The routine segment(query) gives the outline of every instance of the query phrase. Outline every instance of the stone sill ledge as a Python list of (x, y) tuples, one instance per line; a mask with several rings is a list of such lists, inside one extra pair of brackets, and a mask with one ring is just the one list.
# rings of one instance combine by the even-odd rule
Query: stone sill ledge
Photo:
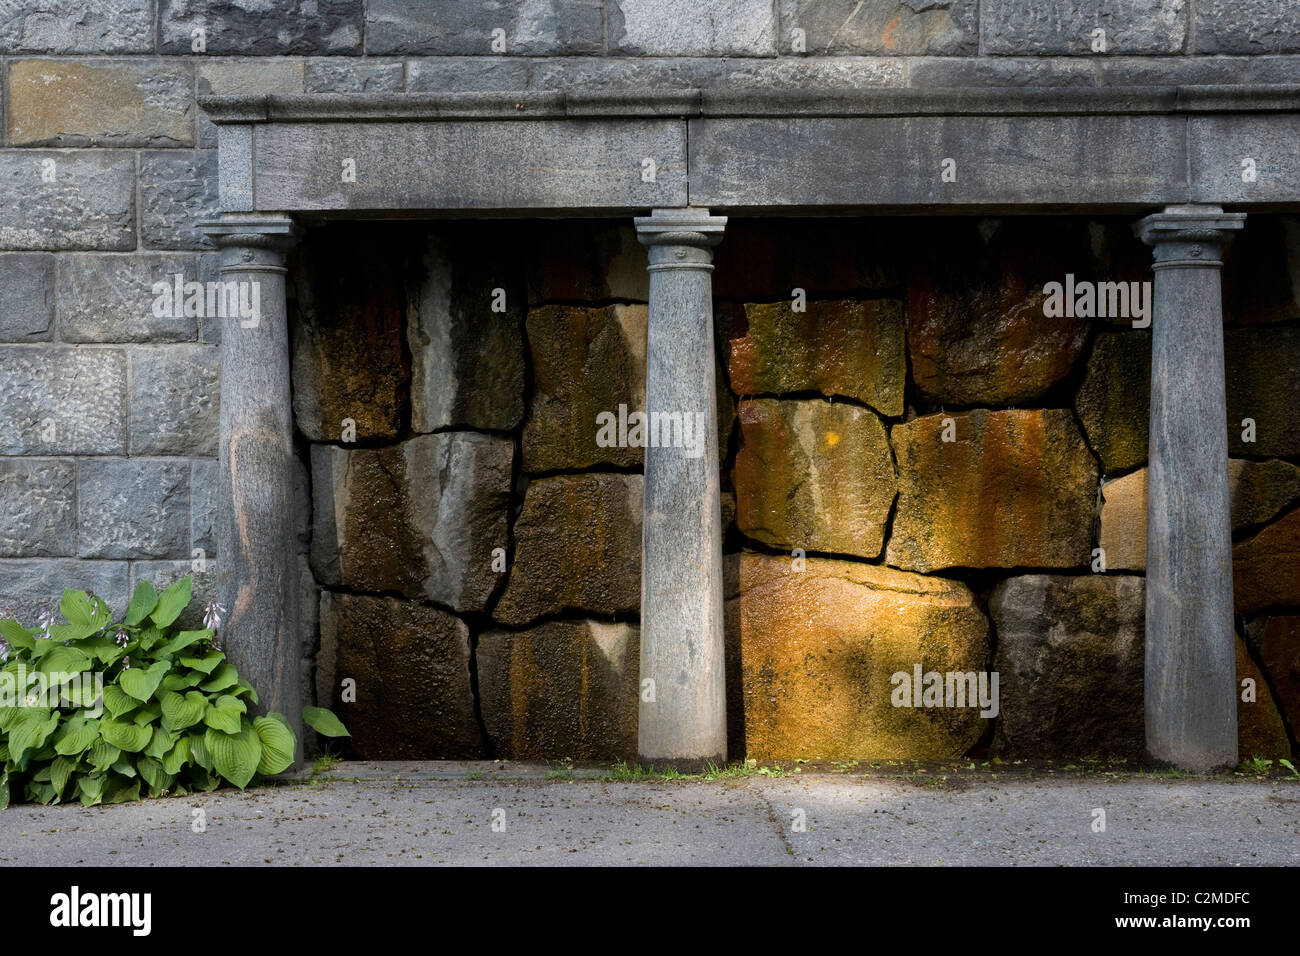
[(940, 88), (877, 88), (857, 90), (736, 91), (686, 90), (657, 93), (615, 91), (595, 93), (529, 91), (473, 93), (295, 94), (254, 96), (200, 96), (199, 104), (216, 124), (472, 120), (580, 118), (587, 119), (662, 116), (689, 117), (791, 117), (1007, 115), (1158, 114), (1300, 112), (1300, 85), (1253, 84), (1149, 87), (1001, 89)]

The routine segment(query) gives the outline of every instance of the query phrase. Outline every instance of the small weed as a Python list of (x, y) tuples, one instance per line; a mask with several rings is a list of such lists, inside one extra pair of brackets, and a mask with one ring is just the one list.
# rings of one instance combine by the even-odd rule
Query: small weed
[(746, 762), (739, 761), (719, 767), (710, 761), (702, 775), (702, 779), (707, 780), (741, 778), (751, 775), (754, 771)]
[(691, 779), (691, 775), (685, 775), (673, 768), (669, 768), (661, 772), (637, 764), (620, 761), (611, 767), (610, 773), (607, 779), (619, 782), (658, 782), (674, 780)]
[(313, 765), (313, 775), (317, 775), (325, 772), (331, 769), (341, 762), (342, 757), (328, 749), (315, 758)]
[(1239, 773), (1259, 775), (1267, 775), (1271, 766), (1274, 761), (1258, 756), (1254, 756), (1242, 761), (1238, 769)]

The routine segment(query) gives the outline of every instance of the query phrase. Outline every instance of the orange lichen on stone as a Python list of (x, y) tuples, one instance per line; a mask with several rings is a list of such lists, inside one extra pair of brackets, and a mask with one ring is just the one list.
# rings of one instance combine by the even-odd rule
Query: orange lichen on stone
[(747, 754), (760, 759), (815, 758), (895, 758), (940, 759), (960, 756), (978, 740), (987, 726), (976, 708), (938, 708), (894, 707), (892, 676), (921, 665), (924, 671), (983, 672), (988, 654), (988, 622), (965, 584), (854, 562), (809, 558), (803, 571), (795, 570), (790, 559), (746, 552), (735, 559), (730, 570), (735, 597), (726, 604), (728, 641), (735, 671), (739, 672)]

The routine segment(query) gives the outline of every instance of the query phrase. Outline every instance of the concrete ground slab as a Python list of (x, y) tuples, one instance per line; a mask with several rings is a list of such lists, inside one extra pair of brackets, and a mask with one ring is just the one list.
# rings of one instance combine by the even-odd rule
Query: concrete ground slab
[[(1300, 782), (1231, 777), (1160, 779), (1142, 776), (1042, 777), (998, 774), (944, 781), (917, 774), (885, 777), (830, 773), (633, 782), (596, 778), (608, 769), (579, 767), (568, 780), (554, 766), (487, 762), (341, 764), (307, 783), (170, 798), (100, 808), (18, 805), (0, 813), (0, 865), (696, 865), (1300, 865)], [(1106, 829), (1094, 833), (1097, 809), (1105, 811)]]

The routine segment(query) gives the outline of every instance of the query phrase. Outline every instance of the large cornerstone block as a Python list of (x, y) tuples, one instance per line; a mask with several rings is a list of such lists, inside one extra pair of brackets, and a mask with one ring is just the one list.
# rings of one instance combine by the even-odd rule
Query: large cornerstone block
[(555, 476), (530, 483), (522, 511), (515, 523), (516, 548), (509, 581), (495, 612), (496, 619), (509, 626), (523, 626), (542, 616), (573, 609), (607, 615), (636, 613), (640, 600), (643, 478), (639, 475), (591, 474)]
[(140, 254), (129, 256), (90, 254), (68, 254), (59, 258), (57, 293), (59, 334), (62, 341), (78, 343), (121, 342), (146, 342), (153, 343), (195, 341), (199, 319), (195, 315), (183, 316), (183, 308), (159, 309), (164, 315), (154, 315), (154, 306), (159, 297), (154, 294), (153, 285), (161, 281), (173, 289), (176, 275), (182, 275), (182, 283), (200, 280), (195, 256), (187, 254)]
[(350, 450), (336, 446), (312, 445), (312, 478), (315, 526), (311, 546), (312, 566), (321, 583), (371, 591), (395, 591), (411, 597), (437, 601), (457, 610), (482, 610), (500, 578), (493, 568), (493, 550), (508, 546), (506, 522), (514, 444), (508, 439), (467, 432), (451, 432), (417, 437), (392, 448)]
[(157, 147), (194, 146), (194, 104), (193, 73), (187, 64), (154, 61), (142, 63), (104, 61), (74, 62), (32, 60), (13, 63), (9, 69), (8, 145)]
[[(780, 45), (783, 53), (804, 52), (811, 54), (874, 54), (886, 56), (925, 54), (975, 54), (979, 48), (978, 0), (946, 0), (942, 2), (903, 2), (888, 0), (778, 0), (781, 19)], [(802, 49), (795, 49), (796, 38), (803, 40)]]
[(1300, 51), (1300, 5), (1274, 0), (1196, 0), (1193, 8), (1194, 52), (1218, 54), (1251, 54), (1293, 52)]
[(767, 0), (710, 0), (707, 10), (694, 0), (608, 0), (606, 7), (607, 34), (611, 53), (623, 55), (702, 56), (772, 56), (775, 52), (775, 19), (773, 5)]
[(125, 454), (127, 433), (127, 364), (124, 352), (117, 349), (95, 349), (0, 347), (0, 420), (6, 424), (0, 431), (0, 454)]
[[(76, 467), (73, 462), (47, 459), (0, 459), (0, 557), (40, 557), (73, 555), (76, 547)], [(21, 622), (32, 627), (31, 621)]]
[(733, 391), (740, 395), (776, 394), (814, 390), (829, 397), (845, 396), (866, 403), (883, 415), (902, 415), (907, 364), (902, 304), (896, 300), (833, 300), (808, 302), (804, 311), (795, 311), (788, 302), (752, 304), (728, 311), (728, 368)]
[[(366, 8), (366, 52), (370, 54), (400, 54), (419, 53), (486, 56), (493, 53), (538, 55), (600, 53), (603, 47), (603, 13), (601, 0), (569, 0), (540, 4), (517, 3), (512, 0), (372, 0)], [(505, 33), (499, 40), (505, 49), (494, 47), (496, 29)]]
[(420, 433), (453, 426), (506, 431), (514, 428), (523, 416), (526, 378), (523, 335), (525, 294), (522, 270), (511, 265), (523, 257), (508, 244), (516, 230), (502, 224), (471, 223), (430, 238), (425, 248), (422, 281), (410, 291), (407, 306), (407, 334), (411, 355), (411, 428)]
[(58, 54), (98, 53), (145, 53), (153, 51), (154, 33), (154, 5), (152, 0), (97, 0), (93, 5), (77, 0), (34, 0), (30, 2), (5, 3), (0, 9), (0, 52), (8, 54), (36, 52)]
[[(358, 756), (373, 759), (470, 759), (482, 756), (481, 736), (474, 717), (469, 630), (461, 619), (437, 609), (392, 598), (326, 592), (320, 598), (321, 649), (317, 661), (317, 699), (337, 711), (352, 733), (347, 746)], [(345, 703), (341, 692), (346, 679), (355, 690), (355, 701)]]
[(212, 244), (200, 229), (199, 223), (217, 216), (217, 152), (200, 150), (180, 153), (146, 153), (141, 155), (139, 191), (141, 204), (140, 222), (141, 236), (144, 243), (154, 248), (169, 249), (211, 249)]
[(181, 558), (190, 556), (190, 470), (188, 462), (171, 460), (128, 459), (124, 460), (83, 461), (79, 467), (77, 508), (79, 531), (78, 556), (91, 558)]
[(736, 525), (742, 533), (771, 546), (876, 558), (880, 554), (896, 489), (894, 465), (885, 428), (873, 411), (852, 405), (814, 400), (790, 401), (760, 399), (740, 402), (741, 445), (736, 458), (733, 483), (736, 490)]
[(990, 611), (999, 640), (994, 668), (999, 672), (1002, 702), (997, 742), (1003, 754), (1037, 758), (1109, 756), (1136, 759), (1143, 756), (1143, 582), (1141, 577), (1101, 575), (1076, 576), (1026, 575), (1001, 581), (990, 596)]
[(0, 254), (0, 342), (25, 342), (48, 341), (52, 338), (54, 319), (55, 262), (52, 255), (37, 253), (19, 254)]
[[(1169, 54), (1182, 52), (1187, 26), (1185, 0), (1071, 0), (1067, 2), (1043, 3), (1032, 0), (981, 0), (981, 17), (984, 52), (995, 54), (1087, 54), (1104, 52), (1112, 54)], [(1104, 49), (1096, 49), (1096, 30), (1104, 31)]]
[(633, 759), (636, 755), (638, 694), (638, 627), (629, 624), (588, 621), (556, 621), (521, 632), (492, 631), (479, 637), (476, 656), (478, 685), (484, 724), (495, 755), (516, 759), (551, 759), (562, 757), (585, 760)]
[(0, 151), (0, 193), (5, 199), (0, 205), (0, 249), (79, 250), (130, 250), (135, 248), (135, 164), (133, 154), (122, 152)]
[(951, 567), (1084, 567), (1089, 561), (1098, 469), (1068, 409), (931, 414), (893, 427), (891, 437), (897, 459), (900, 495), (887, 552), (887, 562), (909, 570), (928, 571)]
[(189, 54), (192, 49), (194, 28), (204, 28), (207, 54), (273, 55), (280, 54), (356, 54), (362, 52), (363, 0), (271, 0), (254, 4), (235, 0), (159, 0), (158, 22), (159, 52), (171, 54)]
[[(808, 558), (804, 570), (795, 570), (790, 558), (744, 553), (728, 569), (730, 598), (726, 606), (732, 709), (743, 711), (745, 751), (754, 758), (882, 758), (945, 759), (960, 756), (979, 740), (987, 726), (977, 702), (964, 707), (928, 706), (910, 696), (915, 673), (969, 673), (977, 677), (985, 668), (988, 651), (988, 623), (969, 588), (957, 582), (853, 562)], [(908, 705), (896, 705), (900, 673), (907, 677)]]
[(134, 455), (181, 455), (216, 456), (218, 452), (220, 357), (218, 348), (201, 345), (176, 345), (131, 350), (130, 359), (130, 453)]
[(130, 594), (127, 561), (94, 561), (78, 559), (0, 559), (0, 613), (8, 617), (9, 611), (25, 627), (35, 627), (43, 607), (57, 608), (64, 589), (70, 587), (94, 593), (104, 598), (116, 615), (125, 612)]

